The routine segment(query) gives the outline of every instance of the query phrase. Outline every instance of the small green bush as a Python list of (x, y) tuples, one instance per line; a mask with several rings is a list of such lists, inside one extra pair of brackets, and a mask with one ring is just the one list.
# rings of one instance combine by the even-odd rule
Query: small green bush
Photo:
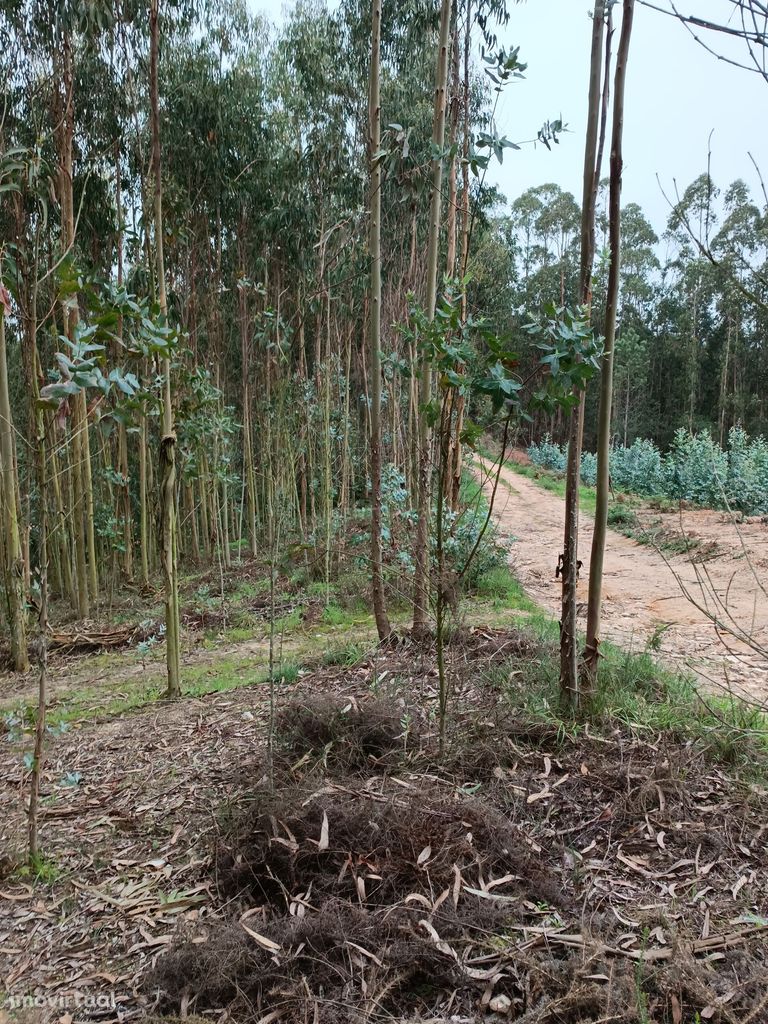
[(637, 523), (637, 516), (634, 510), (622, 503), (618, 503), (609, 507), (607, 519), (609, 525), (614, 526), (619, 526), (634, 527)]

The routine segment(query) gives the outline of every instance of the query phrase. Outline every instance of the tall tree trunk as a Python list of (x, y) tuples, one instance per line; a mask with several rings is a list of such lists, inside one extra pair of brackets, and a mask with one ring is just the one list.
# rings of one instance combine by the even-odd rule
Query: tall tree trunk
[(692, 293), (691, 332), (689, 353), (688, 384), (688, 426), (690, 434), (694, 432), (694, 427), (698, 388), (699, 366), (699, 341), (697, 329), (698, 322), (699, 292), (701, 284), (701, 275), (699, 275)]
[(91, 607), (97, 601), (99, 588), (98, 561), (95, 536), (94, 496), (93, 485), (93, 477), (87, 404), (85, 392), (81, 391), (75, 400), (80, 402), (81, 442), (81, 447), (83, 462), (83, 481), (85, 505), (86, 539), (88, 556), (89, 590)]
[[(86, 474), (86, 464), (90, 465), (90, 455), (85, 451), (88, 444), (87, 411), (84, 391), (73, 397), (71, 421), (72, 455), (72, 472), (70, 509), (75, 551), (75, 573), (77, 588), (77, 609), (79, 618), (86, 618), (90, 610), (90, 600), (97, 596), (89, 591), (88, 549), (90, 532), (85, 521), (89, 504), (87, 494), (92, 485)], [(74, 246), (75, 234), (73, 179), (74, 93), (70, 36), (64, 35), (60, 56), (54, 58), (56, 66), (61, 59), (61, 78), (62, 96), (58, 112), (59, 199), (61, 208), (62, 238), (65, 251), (71, 255)], [(74, 296), (72, 302), (64, 305), (64, 331), (72, 342), (79, 319), (78, 296)], [(92, 509), (92, 490), (90, 504)]]
[(323, 490), (325, 533), (324, 567), (326, 591), (326, 602), (330, 601), (330, 581), (333, 509), (333, 483), (332, 474), (331, 401), (331, 301), (330, 286), (326, 294), (326, 321), (325, 370), (323, 378)]
[[(125, 424), (121, 422), (118, 426), (117, 455), (118, 471), (122, 481), (118, 491), (116, 514), (123, 519), (123, 570), (126, 578), (130, 580), (133, 576), (133, 521), (131, 501), (127, 433)], [(121, 288), (124, 282), (123, 261), (123, 216), (120, 159), (120, 146), (119, 141), (115, 145), (115, 197), (117, 210), (116, 255), (117, 287)], [(117, 346), (118, 358), (122, 359), (123, 320), (120, 316), (117, 326)]]
[(596, 507), (590, 562), (586, 645), (584, 655), (583, 690), (589, 692), (596, 678), (599, 654), (603, 569), (610, 485), (609, 469), (611, 414), (613, 391), (613, 370), (619, 288), (620, 260), (620, 218), (623, 157), (622, 144), (626, 71), (634, 12), (634, 0), (624, 0), (621, 32), (617, 55), (614, 88), (612, 135), (610, 160), (609, 235), (610, 264), (607, 291), (605, 321), (605, 343), (601, 374), (598, 429)]
[[(444, 143), (446, 114), (446, 95), (450, 40), (451, 0), (442, 0), (436, 71), (432, 141), (434, 155), (432, 161), (428, 246), (426, 265), (426, 313), (430, 320), (434, 318), (437, 297), (443, 167), (442, 152)], [(419, 389), (418, 448), (418, 516), (414, 548), (415, 561), (413, 631), (417, 634), (426, 632), (427, 627), (429, 592), (429, 518), (431, 498), (430, 448), (431, 438), (426, 409), (431, 399), (431, 366), (426, 353), (421, 360)]]
[[(163, 359), (163, 409), (159, 464), (162, 532), (161, 537), (162, 568), (164, 580), (166, 637), (167, 695), (174, 698), (180, 695), (180, 624), (177, 569), (176, 457), (175, 453), (176, 439), (174, 428), (171, 386), (171, 364), (169, 356)], [(160, 125), (158, 88), (159, 12), (159, 0), (150, 0), (150, 85), (152, 160), (154, 183), (154, 219), (158, 300), (162, 319), (166, 324), (168, 313), (164, 263)]]
[(148, 426), (146, 414), (142, 411), (139, 445), (139, 461), (140, 543), (141, 579), (144, 586), (149, 586), (150, 558), (150, 529), (148, 499)]
[[(565, 514), (560, 635), (560, 690), (564, 704), (575, 709), (579, 703), (577, 640), (578, 523), (581, 452), (584, 417), (584, 396), (582, 392), (577, 407), (571, 412), (566, 479)], [(596, 191), (599, 180), (599, 143), (601, 76), (605, 19), (605, 0), (596, 0), (594, 8), (588, 103), (588, 116), (584, 159), (581, 234), (580, 283), (580, 301), (587, 306), (591, 300), (591, 278), (594, 259)]]
[(244, 282), (238, 287), (241, 352), (242, 376), (243, 460), (243, 469), (245, 480), (248, 537), (251, 557), (255, 558), (258, 552), (257, 545), (256, 512), (256, 488), (253, 451), (253, 437), (250, 390), (250, 323), (248, 297), (245, 281), (245, 250), (244, 237), (245, 227), (244, 218), (241, 222), (239, 243), (240, 257), (240, 275)]
[[(460, 274), (462, 279), (461, 302), (461, 319), (464, 324), (467, 319), (467, 293), (466, 278), (468, 267), (470, 235), (470, 215), (469, 160), (471, 137), (470, 80), (471, 28), (471, 0), (466, 0), (466, 17), (463, 46), (462, 117), (463, 128), (462, 151), (462, 179), (460, 233), (461, 242), (460, 265)], [(463, 394), (455, 395), (456, 413), (454, 420), (452, 465), (450, 469), (450, 505), (454, 511), (458, 512), (462, 469), (462, 451), (461, 436), (463, 428), (465, 405), (465, 398)], [(453, 531), (457, 525), (458, 518), (451, 527)]]
[(391, 634), (391, 628), (387, 613), (383, 586), (381, 500), (381, 362), (380, 357), (381, 335), (381, 190), (382, 179), (381, 162), (379, 155), (381, 119), (380, 96), (380, 53), (382, 0), (372, 0), (372, 32), (369, 89), (369, 144), (370, 190), (369, 254), (371, 264), (369, 319), (370, 372), (371, 386), (371, 419), (370, 458), (372, 489), (371, 534), (371, 575), (374, 613), (379, 640), (384, 640)]
[[(82, 513), (77, 524), (82, 527), (84, 522), (89, 596), (89, 610), (98, 597), (98, 565), (95, 538), (93, 481), (86, 394), (82, 389), (74, 398), (74, 404), (77, 408), (78, 438), (80, 471), (80, 490), (75, 500), (81, 504)], [(74, 248), (75, 232), (73, 177), (73, 146), (75, 126), (74, 95), (74, 73), (72, 65), (72, 53), (71, 38), (67, 33), (63, 46), (65, 101), (64, 132), (65, 146), (65, 174), (64, 183), (67, 194), (64, 232), (67, 249), (71, 252)], [(72, 339), (75, 327), (79, 320), (79, 310), (76, 298), (70, 311), (68, 336)]]
[(460, 105), (460, 82), (459, 41), (456, 12), (456, 6), (454, 1), (452, 44), (450, 112), (449, 129), (449, 143), (452, 150), (448, 173), (448, 189), (446, 223), (447, 246), (446, 263), (446, 276), (453, 278), (456, 273), (456, 263), (457, 241), (456, 235), (457, 221), (457, 140)]
[(221, 533), (222, 555), (221, 560), (225, 568), (229, 569), (231, 565), (230, 530), (229, 519), (230, 502), (229, 499), (229, 485), (225, 475), (221, 483)]
[(214, 505), (210, 483), (210, 476), (208, 468), (208, 461), (205, 453), (200, 453), (200, 467), (198, 484), (200, 495), (201, 542), (203, 559), (205, 560), (210, 556), (211, 540), (213, 533)]
[(419, 451), (418, 414), (418, 376), (417, 372), (418, 360), (415, 342), (409, 343), (408, 360), (409, 369), (408, 382), (408, 424), (407, 435), (409, 442), (407, 469), (407, 478), (410, 497), (412, 505), (418, 505)]
[(725, 428), (726, 424), (728, 395), (727, 389), (729, 365), (731, 341), (732, 323), (731, 315), (729, 310), (727, 321), (725, 349), (721, 374), (719, 397), (719, 444), (723, 448), (726, 432)]
[(47, 701), (48, 566), (47, 478), (44, 415), (42, 408), (38, 405), (36, 413), (38, 480), (40, 490), (39, 535), (38, 539), (40, 599), (39, 614), (39, 657), (38, 700), (28, 813), (28, 849), (30, 866), (36, 868), (39, 859), (38, 820), (39, 797), (45, 748)]
[(2, 482), (2, 494), (3, 542), (5, 587), (10, 635), (10, 652), (14, 671), (25, 672), (29, 667), (25, 615), (24, 570), (17, 509), (18, 486), (14, 457), (13, 426), (9, 394), (5, 331), (5, 318), (7, 295), (4, 286), (0, 283), (0, 478)]
[[(456, 275), (457, 245), (457, 143), (460, 103), (460, 82), (459, 37), (457, 23), (457, 9), (454, 1), (452, 43), (450, 67), (451, 88), (450, 92), (449, 145), (452, 151), (448, 172), (448, 188), (446, 222), (447, 249), (446, 254), (446, 276), (453, 279)], [(460, 457), (457, 452), (458, 436), (451, 431), (451, 435), (446, 439), (447, 453), (445, 463), (440, 469), (444, 498), (449, 508), (453, 508), (453, 479), (455, 466), (460, 464)], [(452, 407), (446, 419), (450, 429), (455, 419), (453, 413), (459, 397), (452, 388), (445, 397)]]
[(344, 523), (349, 513), (351, 497), (353, 490), (353, 467), (350, 446), (350, 417), (351, 383), (350, 379), (352, 360), (352, 344), (354, 329), (354, 324), (350, 324), (349, 329), (345, 332), (344, 343), (344, 373), (343, 377), (344, 387), (343, 393), (340, 397), (340, 403), (343, 409), (343, 421), (344, 425), (341, 470), (341, 485), (339, 505), (341, 518)]

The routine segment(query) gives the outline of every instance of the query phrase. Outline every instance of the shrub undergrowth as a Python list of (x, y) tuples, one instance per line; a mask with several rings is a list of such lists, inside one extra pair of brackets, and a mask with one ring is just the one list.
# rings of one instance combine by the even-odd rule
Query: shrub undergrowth
[[(727, 449), (721, 448), (708, 433), (692, 434), (684, 429), (678, 430), (669, 451), (663, 455), (651, 440), (637, 438), (630, 447), (617, 446), (610, 451), (610, 471), (612, 484), (615, 489), (645, 496), (687, 501), (706, 507), (733, 510), (748, 515), (768, 515), (768, 441), (763, 437), (750, 438), (739, 426), (729, 432)], [(556, 445), (547, 434), (541, 443), (529, 447), (528, 454), (534, 464), (557, 473), (565, 472), (568, 447)], [(596, 482), (597, 459), (593, 453), (585, 452), (582, 458), (582, 481), (591, 487)]]

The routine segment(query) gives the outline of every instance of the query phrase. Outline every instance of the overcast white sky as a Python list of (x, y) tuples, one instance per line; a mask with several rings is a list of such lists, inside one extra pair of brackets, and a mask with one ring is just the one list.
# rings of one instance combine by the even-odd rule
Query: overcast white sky
[[(749, 183), (757, 198), (759, 182), (747, 154), (751, 151), (768, 180), (768, 139), (764, 130), (768, 108), (768, 84), (761, 77), (720, 62), (706, 52), (676, 20), (637, 5), (630, 56), (625, 108), (625, 163), (623, 200), (639, 202), (660, 234), (670, 210), (657, 183), (657, 173), (668, 195), (673, 196), (675, 178), (681, 190), (706, 169), (708, 138), (712, 130), (712, 175), (718, 185), (724, 186), (740, 176)], [(492, 176), (510, 200), (530, 186), (552, 180), (580, 197), (591, 24), (588, 14), (591, 0), (530, 0), (510, 6), (510, 22), (500, 37), (507, 45), (520, 45), (520, 59), (529, 64), (525, 80), (508, 87), (500, 101), (497, 119), (499, 132), (516, 141), (532, 138), (545, 120), (561, 116), (572, 130), (550, 154), (542, 145), (506, 153), (503, 166)], [(678, 0), (679, 11), (723, 22), (734, 8), (727, 0)], [(251, 7), (275, 23), (280, 21), (284, 0), (249, 0)], [(719, 51), (746, 58), (746, 50), (724, 36), (704, 36)], [(659, 6), (668, 6), (668, 0), (656, 0)]]

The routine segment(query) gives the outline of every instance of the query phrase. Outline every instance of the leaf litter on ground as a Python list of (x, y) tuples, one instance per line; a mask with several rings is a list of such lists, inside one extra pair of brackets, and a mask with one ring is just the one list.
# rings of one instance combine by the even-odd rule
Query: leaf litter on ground
[[(676, 1020), (759, 1021), (766, 1012), (766, 796), (704, 759), (692, 744), (619, 733), (568, 738), (546, 723), (512, 722), (499, 690), (485, 685), (476, 666), (532, 656), (520, 637), (474, 630), (454, 652), (452, 739), (444, 759), (437, 759), (435, 725), (427, 711), (437, 698), (433, 651), (403, 644), (349, 669), (322, 670), (283, 691), (275, 793), (269, 793), (264, 755), (266, 683), (85, 726), (53, 739), (43, 785), (43, 837), (50, 878), (33, 884), (16, 870), (1, 883), (0, 968), (8, 993), (111, 991), (120, 1019), (142, 1019), (153, 1013), (227, 1013), (240, 1020), (340, 1020), (476, 1018), (501, 1011), (507, 1019), (544, 1022)], [(23, 838), (19, 750), (4, 750), (5, 848), (19, 849)], [(77, 787), (57, 784), (65, 771), (82, 776)]]

